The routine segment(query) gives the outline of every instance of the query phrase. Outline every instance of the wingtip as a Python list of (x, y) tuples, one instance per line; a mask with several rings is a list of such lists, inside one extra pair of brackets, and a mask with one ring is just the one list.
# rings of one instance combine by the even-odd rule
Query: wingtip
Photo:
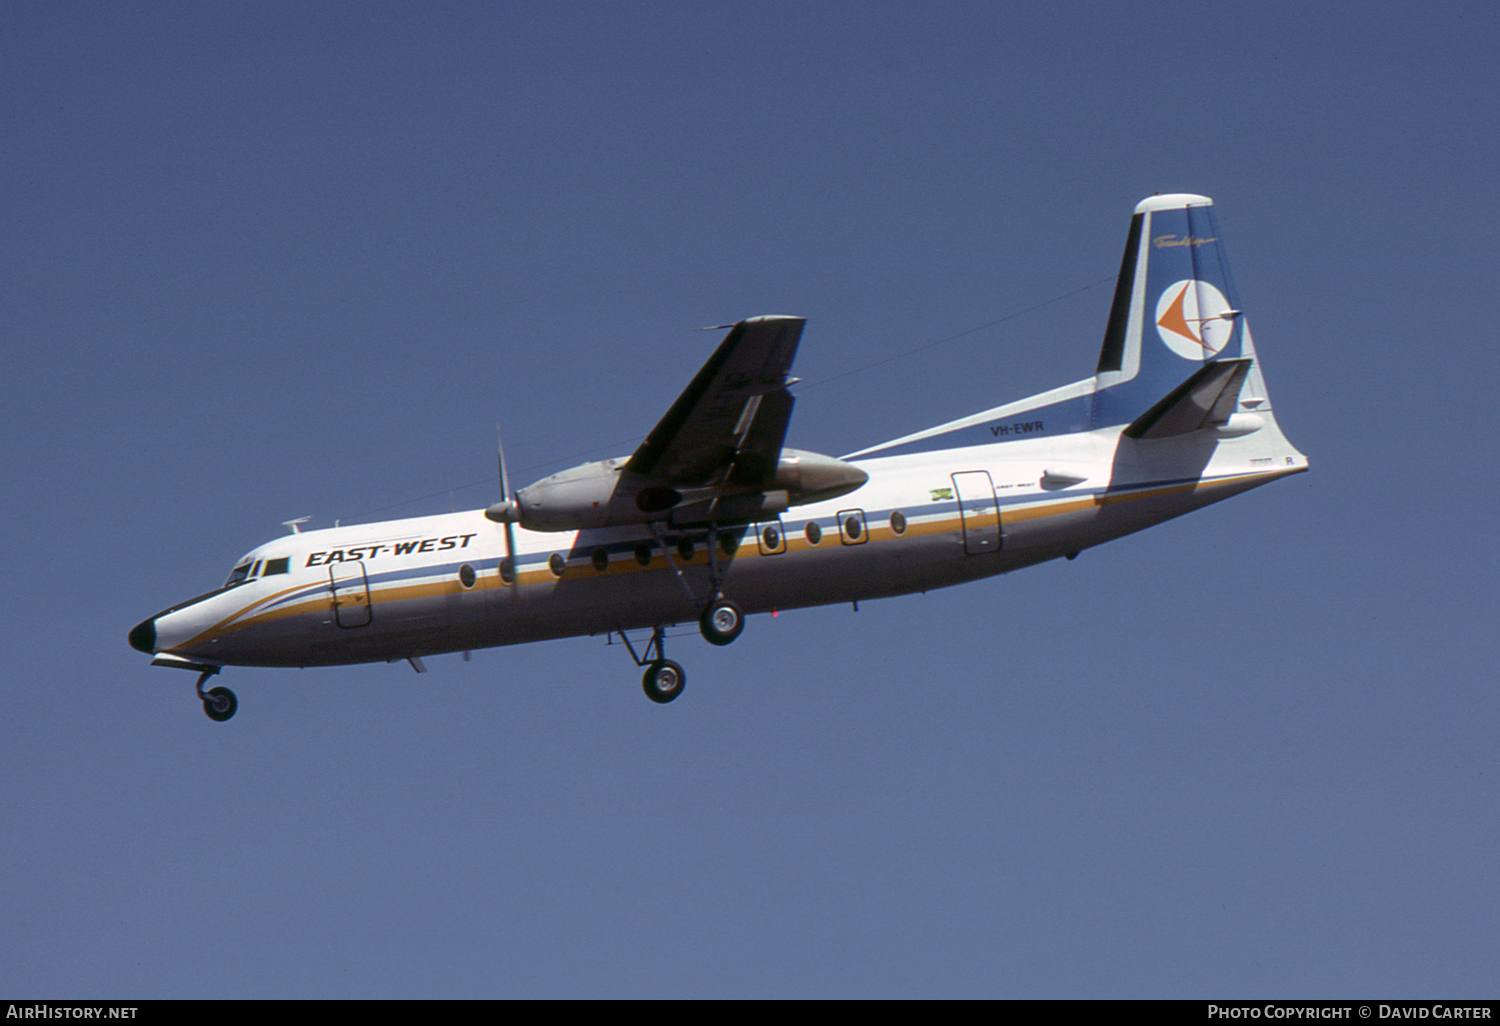
[(701, 327), (693, 330), (704, 331), (714, 331), (731, 329), (743, 325), (782, 322), (804, 324), (807, 318), (793, 315), (761, 315), (747, 318), (739, 322)]

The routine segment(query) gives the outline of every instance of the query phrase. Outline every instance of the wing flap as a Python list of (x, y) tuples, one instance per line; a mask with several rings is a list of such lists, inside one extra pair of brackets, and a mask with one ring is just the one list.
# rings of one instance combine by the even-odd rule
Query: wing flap
[(756, 398), (751, 421), (747, 426), (736, 455), (729, 479), (732, 484), (749, 486), (767, 484), (775, 475), (795, 400), (785, 387)]

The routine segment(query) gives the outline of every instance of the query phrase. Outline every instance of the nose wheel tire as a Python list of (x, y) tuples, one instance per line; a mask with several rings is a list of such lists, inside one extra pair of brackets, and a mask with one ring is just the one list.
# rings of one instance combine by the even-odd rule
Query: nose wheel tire
[(234, 715), (237, 709), (237, 698), (230, 689), (223, 687), (216, 687), (209, 690), (204, 696), (203, 702), (205, 713), (212, 719), (219, 722), (227, 721)]
[(685, 684), (685, 674), (680, 665), (669, 659), (659, 659), (650, 663), (643, 677), (643, 689), (648, 698), (655, 702), (663, 704), (673, 701), (680, 695)]
[(700, 630), (706, 641), (717, 646), (724, 646), (730, 644), (742, 633), (745, 623), (743, 611), (734, 603), (725, 599), (716, 599), (705, 610), (700, 618)]

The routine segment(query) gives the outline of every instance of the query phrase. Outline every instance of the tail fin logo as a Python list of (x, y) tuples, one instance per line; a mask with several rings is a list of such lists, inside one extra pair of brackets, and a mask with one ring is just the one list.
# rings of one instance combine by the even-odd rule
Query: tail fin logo
[(1198, 279), (1187, 279), (1172, 284), (1163, 291), (1156, 306), (1155, 321), (1161, 339), (1177, 356), (1194, 361), (1205, 361), (1218, 355), (1229, 341), (1233, 332), (1234, 320), (1232, 309), (1222, 292), (1212, 284)]

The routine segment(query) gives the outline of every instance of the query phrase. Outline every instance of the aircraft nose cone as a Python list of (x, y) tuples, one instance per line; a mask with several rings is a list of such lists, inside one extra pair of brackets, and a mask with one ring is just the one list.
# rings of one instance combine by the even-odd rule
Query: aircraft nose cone
[(129, 632), (128, 639), (131, 646), (139, 651), (149, 654), (154, 654), (156, 639), (156, 630), (155, 619), (153, 618), (142, 622)]

